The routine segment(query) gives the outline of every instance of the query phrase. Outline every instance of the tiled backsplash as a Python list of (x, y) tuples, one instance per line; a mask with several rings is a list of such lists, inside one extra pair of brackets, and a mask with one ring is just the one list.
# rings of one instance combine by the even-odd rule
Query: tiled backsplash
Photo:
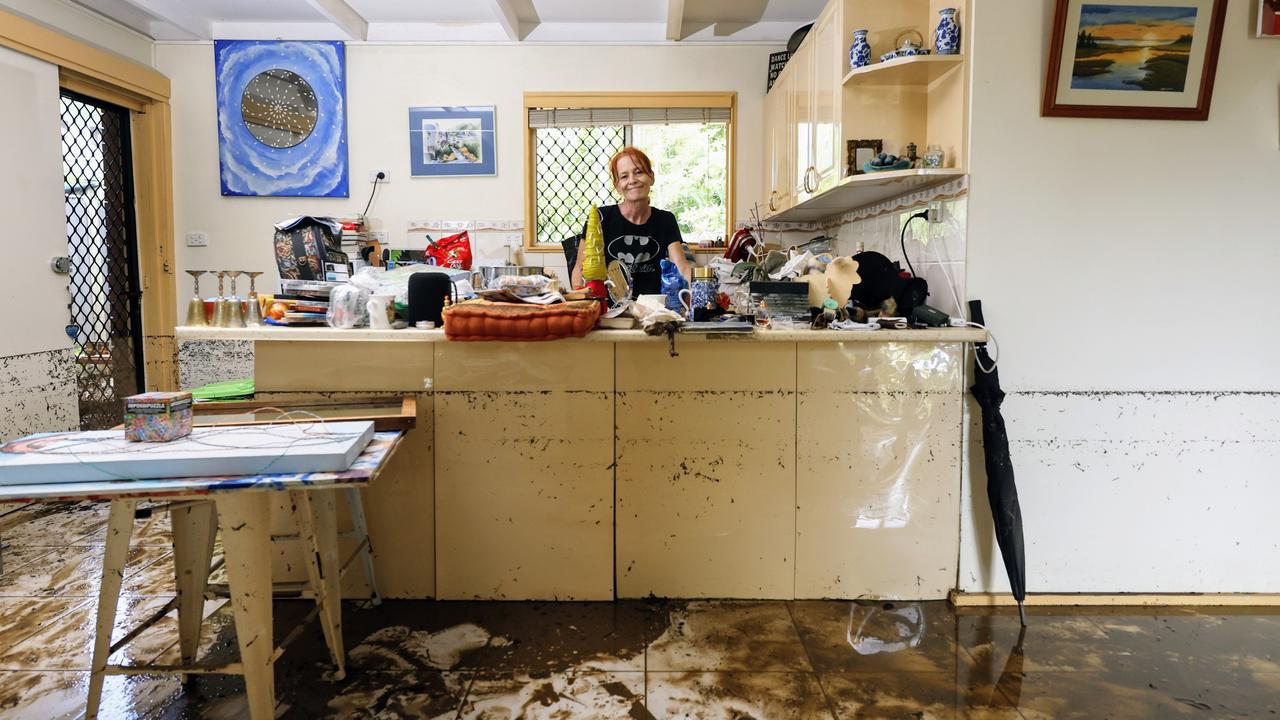
[[(953, 316), (961, 316), (965, 300), (966, 274), (965, 270), (967, 214), (967, 196), (941, 200), (943, 219), (941, 223), (928, 224), (923, 220), (914, 220), (906, 235), (906, 249), (917, 275), (926, 279), (930, 288), (929, 304)], [(903, 223), (912, 215), (925, 209), (928, 204), (922, 203), (916, 206), (806, 231), (766, 232), (766, 241), (791, 246), (821, 235), (836, 237), (835, 251), (842, 255), (851, 255), (860, 241), (864, 250), (878, 252), (906, 267), (899, 238)]]

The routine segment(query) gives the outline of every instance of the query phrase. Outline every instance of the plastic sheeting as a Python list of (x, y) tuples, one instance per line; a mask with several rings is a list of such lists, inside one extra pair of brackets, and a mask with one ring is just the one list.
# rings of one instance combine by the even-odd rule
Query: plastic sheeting
[[(936, 492), (929, 478), (937, 474), (934, 467), (944, 454), (939, 446), (956, 447), (961, 433), (958, 416), (964, 360), (959, 344), (910, 343), (841, 343), (807, 354), (815, 384), (827, 384), (838, 420), (844, 424), (843, 437), (831, 458), (840, 462), (849, 483), (857, 488), (850, 497), (851, 505), (842, 508), (850, 527), (861, 529), (898, 529), (911, 524), (915, 505), (921, 502), (936, 503)], [(914, 497), (922, 481), (930, 486), (924, 497)], [(813, 407), (813, 398), (802, 398), (802, 403)], [(820, 387), (808, 389), (811, 396), (822, 392)], [(952, 478), (958, 486), (958, 473)]]

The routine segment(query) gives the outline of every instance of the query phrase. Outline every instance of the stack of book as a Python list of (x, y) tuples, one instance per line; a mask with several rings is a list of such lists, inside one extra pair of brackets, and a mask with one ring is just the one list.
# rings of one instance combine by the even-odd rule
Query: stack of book
[[(326, 325), (326, 316), (329, 306), (329, 298), (333, 288), (343, 284), (338, 282), (290, 280), (281, 280), (281, 293), (264, 300), (267, 311), (263, 313), (264, 324), (293, 326), (298, 325)], [(276, 312), (280, 317), (274, 317), (271, 309), (278, 304), (284, 306), (284, 313)]]
[(341, 226), (342, 232), (340, 240), (340, 249), (347, 257), (349, 266), (353, 271), (364, 265), (362, 251), (369, 243), (371, 238), (364, 221), (362, 216), (334, 218)]

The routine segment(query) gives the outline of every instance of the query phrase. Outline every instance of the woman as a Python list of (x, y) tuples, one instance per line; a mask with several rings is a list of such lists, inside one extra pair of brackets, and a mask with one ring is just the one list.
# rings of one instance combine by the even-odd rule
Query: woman
[[(651, 207), (650, 190), (655, 180), (650, 159), (639, 149), (627, 145), (610, 159), (609, 168), (614, 187), (623, 200), (619, 204), (599, 207), (605, 247), (606, 263), (618, 260), (630, 269), (632, 297), (661, 293), (660, 260), (665, 257), (675, 264), (688, 282), (691, 270), (684, 253), (683, 240), (675, 217), (671, 212)], [(579, 252), (571, 276), (574, 287), (581, 287), (585, 284), (582, 277), (583, 253)]]

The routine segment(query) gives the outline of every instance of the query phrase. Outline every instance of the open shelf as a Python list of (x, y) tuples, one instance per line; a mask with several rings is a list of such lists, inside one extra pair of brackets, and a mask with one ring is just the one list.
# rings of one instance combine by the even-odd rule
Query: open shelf
[(847, 177), (834, 187), (823, 193), (767, 218), (767, 222), (810, 222), (871, 205), (922, 189), (942, 184), (965, 175), (966, 170), (955, 168), (938, 169), (913, 169), (863, 174)]
[(844, 76), (842, 84), (846, 86), (852, 84), (865, 85), (926, 86), (960, 65), (965, 58), (961, 55), (934, 55), (930, 54), (893, 59), (854, 69)]

